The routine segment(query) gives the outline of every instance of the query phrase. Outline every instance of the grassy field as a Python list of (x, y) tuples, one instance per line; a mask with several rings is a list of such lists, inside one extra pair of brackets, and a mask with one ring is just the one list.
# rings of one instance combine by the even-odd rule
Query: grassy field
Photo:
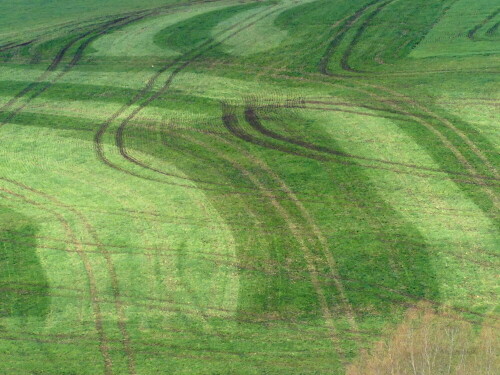
[[(494, 0), (302, 0), (142, 0), (19, 0), (0, 3), (0, 375), (298, 374), (391, 374), (387, 371), (370, 372), (362, 364), (385, 343), (392, 349), (399, 333), (409, 343), (408, 319), (435, 322), (437, 336), (447, 337), (457, 327), (467, 331), (467, 342), (485, 342), (485, 337), (499, 337), (498, 282), (500, 235), (499, 27), (500, 9)], [(443, 369), (422, 354), (422, 366), (393, 374), (495, 374), (500, 372), (500, 344), (493, 340), (486, 356), (477, 348), (468, 350), (477, 362), (464, 364), (464, 350), (450, 346)]]

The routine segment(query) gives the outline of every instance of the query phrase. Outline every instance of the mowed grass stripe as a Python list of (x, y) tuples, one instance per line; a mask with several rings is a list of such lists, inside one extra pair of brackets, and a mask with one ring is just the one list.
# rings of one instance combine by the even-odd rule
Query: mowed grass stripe
[[(348, 4), (321, 0), (304, 3), (283, 0), (242, 4), (227, 1), (210, 4), (180, 2), (171, 15), (165, 10), (89, 42), (77, 64), (56, 81), (49, 77), (39, 84), (51, 86), (39, 94), (27, 95), (0, 118), (12, 117), (3, 125), (0, 175), (20, 185), (3, 181), (2, 204), (18, 224), (1, 225), (0, 237), (0, 248), (27, 254), (22, 260), (34, 265), (20, 271), (1, 271), (0, 292), (12, 296), (11, 301), (29, 301), (22, 318), (0, 305), (0, 346), (11, 354), (0, 366), (0, 372), (22, 374), (34, 372), (91, 374), (105, 371), (93, 305), (98, 304), (112, 373), (234, 374), (344, 374), (361, 350), (369, 351), (377, 340), (388, 340), (407, 309), (433, 310), (451, 325), (480, 326), (496, 320), (494, 295), (497, 260), (498, 208), (494, 208), (498, 176), (495, 137), (492, 35), (485, 36), (496, 20), (488, 20), (471, 41), (465, 34), (436, 56), (433, 39), (464, 2), (422, 2), (357, 0)], [(1, 52), (0, 105), (5, 104), (43, 73), (50, 61), (72, 38), (110, 20), (149, 12), (161, 5), (148, 0), (142, 6), (128, 0), (113, 12), (91, 22), (71, 19), (63, 6), (54, 17), (59, 26), (0, 37), (8, 47), (37, 38), (35, 43)], [(486, 11), (458, 22), (470, 31), (496, 9), (484, 0)], [(316, 72), (335, 35), (342, 35), (327, 61), (331, 76)], [(82, 255), (87, 257), (95, 282), (95, 301), (89, 295)], [(225, 126), (221, 102), (229, 102), (238, 125)], [(69, 48), (54, 75), (61, 73), (78, 51), (79, 42)], [(96, 147), (101, 148), (108, 165), (96, 159)], [(118, 42), (128, 40), (132, 47), (125, 52)], [(72, 238), (54, 213), (72, 229)], [(39, 204), (33, 206), (13, 192)], [(9, 262), (5, 270), (18, 268)]]

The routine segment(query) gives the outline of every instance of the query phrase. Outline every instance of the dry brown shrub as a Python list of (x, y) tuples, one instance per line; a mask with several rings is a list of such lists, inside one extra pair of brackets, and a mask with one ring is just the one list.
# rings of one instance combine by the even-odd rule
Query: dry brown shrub
[(422, 306), (408, 311), (402, 323), (397, 327), (388, 340), (378, 342), (370, 353), (365, 352), (360, 355), (357, 361), (348, 367), (346, 375), (495, 375), (500, 374), (500, 349), (499, 324), (494, 321), (485, 321), (478, 333), (470, 323), (462, 321), (451, 313), (437, 314), (428, 306)]

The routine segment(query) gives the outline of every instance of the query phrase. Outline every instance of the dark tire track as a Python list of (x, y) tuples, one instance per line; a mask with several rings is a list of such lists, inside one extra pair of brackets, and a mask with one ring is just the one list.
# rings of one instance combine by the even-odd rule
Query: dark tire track
[[(463, 139), (473, 153), (482, 160), (495, 177), (498, 177), (498, 171), (489, 161), (481, 151), (467, 136), (464, 132), (456, 128), (450, 121), (439, 116), (434, 113), (414, 100), (403, 95), (395, 92), (385, 87), (377, 85), (365, 84), (358, 82), (357, 86), (363, 86), (378, 90), (374, 93), (358, 87), (352, 87), (342, 84), (343, 88), (360, 92), (370, 96), (381, 103), (386, 103), (393, 109), (402, 112), (409, 118), (423, 126), (437, 137), (444, 146), (453, 153), (457, 160), (471, 175), (480, 176), (478, 172), (448, 138), (439, 131), (436, 126), (425, 120), (417, 113), (415, 113), (415, 107), (422, 110), (428, 115), (440, 122), (444, 126), (450, 129), (458, 136)], [(457, 180), (452, 180), (459, 183), (463, 183), (481, 186), (482, 190), (488, 195), (496, 209), (499, 205), (498, 199), (493, 191), (489, 187), (498, 185), (486, 183), (480, 179), (476, 178), (476, 182)], [(397, 103), (402, 101), (405, 106), (413, 107), (413, 112), (406, 110)], [(383, 96), (377, 93), (381, 91), (389, 95), (394, 99), (388, 100)], [(334, 83), (322, 81), (320, 82), (331, 86)], [(317, 78), (312, 81), (318, 82)]]
[(500, 22), (498, 22), (495, 24), (485, 32), (489, 36), (491, 36), (495, 34), (498, 30), (500, 26)]
[[(234, 24), (217, 34), (214, 38), (238, 27), (238, 29), (216, 42), (212, 42), (212, 40), (208, 40), (198, 47), (191, 50), (172, 63), (169, 64), (154, 76), (154, 80), (162, 73), (179, 62), (182, 63), (172, 71), (161, 89), (148, 98), (142, 103), (123, 121), (122, 121), (115, 134), (115, 143), (122, 157), (126, 160), (145, 169), (161, 174), (166, 174), (155, 168), (149, 166), (129, 155), (124, 144), (123, 135), (126, 127), (133, 118), (149, 104), (163, 95), (169, 88), (176, 76), (184, 70), (188, 66), (206, 53), (216, 48), (231, 38), (254, 25), (261, 20), (277, 12), (280, 9), (272, 10), (259, 18), (260, 13), (266, 12), (268, 8), (264, 8), (261, 12), (255, 14), (248, 17), (239, 23)], [(104, 156), (99, 146), (99, 142), (111, 121), (107, 121), (107, 126), (102, 126), (95, 138), (95, 144), (99, 157), (102, 161)], [(154, 82), (149, 81), (143, 92), (149, 91)], [(241, 23), (248, 21), (257, 17), (258, 18), (247, 24), (239, 27)], [(124, 108), (120, 113), (125, 111), (133, 103)], [(118, 112), (112, 116), (112, 119), (118, 117)], [(141, 99), (136, 97), (134, 101), (134, 103)], [(206, 180), (202, 182), (208, 183)], [(198, 182), (192, 179), (193, 182)], [(188, 56), (194, 53), (194, 55)], [(105, 163), (110, 165), (111, 163)]]
[[(447, 173), (445, 174), (474, 178), (478, 178), (488, 180), (500, 181), (500, 178), (478, 175), (474, 175), (448, 170), (426, 167), (394, 161), (374, 158), (364, 157), (332, 149), (325, 146), (321, 146), (313, 144), (312, 143), (279, 134), (263, 126), (258, 116), (254, 107), (247, 106), (245, 109), (245, 118), (252, 128), (263, 135), (273, 139), (289, 143), (312, 150), (337, 156), (342, 156), (348, 158), (370, 161), (385, 164), (406, 167), (412, 169), (430, 172)], [(323, 108), (297, 107), (306, 109), (323, 110)]]
[(328, 67), (330, 60), (333, 54), (337, 48), (341, 43), (345, 37), (347, 33), (351, 30), (353, 26), (365, 13), (368, 9), (379, 2), (381, 0), (374, 0), (359, 9), (342, 24), (339, 31), (335, 33), (333, 38), (322, 57), (319, 63), (318, 68), (320, 72), (325, 75), (333, 75)]
[[(58, 52), (45, 72), (38, 77), (0, 108), (0, 113), (5, 112), (18, 102), (22, 98), (31, 92), (34, 92), (23, 104), (4, 118), (0, 124), (1, 127), (13, 119), (18, 114), (25, 109), (30, 102), (41, 95), (56, 83), (60, 79), (70, 71), (81, 59), (86, 48), (97, 38), (117, 28), (122, 27), (139, 20), (144, 17), (139, 17), (134, 19), (130, 19), (126, 17), (121, 17), (104, 24), (96, 29), (88, 31), (74, 38), (61, 49)], [(70, 62), (64, 67), (65, 68), (48, 82), (43, 82), (58, 68), (69, 49), (82, 40), (84, 41), (78, 48)]]
[[(235, 114), (226, 111), (222, 119), (224, 124), (230, 133), (244, 141), (250, 143), (272, 150), (278, 151), (303, 158), (307, 158), (322, 162), (334, 162), (342, 165), (389, 171), (398, 174), (405, 174), (425, 178), (441, 178), (435, 175), (412, 172), (387, 167), (362, 164), (359, 162), (340, 160), (332, 156), (346, 156), (337, 153), (342, 153), (339, 151), (335, 151), (335, 154), (328, 156), (324, 156), (291, 149), (288, 147), (261, 139), (249, 134), (242, 129)], [(497, 185), (474, 181), (450, 179), (458, 183), (486, 186), (499, 186)]]
[(385, 2), (380, 5), (372, 12), (369, 15), (359, 28), (348, 46), (344, 52), (340, 60), (341, 68), (346, 71), (357, 73), (365, 73), (365, 72), (352, 68), (349, 63), (349, 60), (355, 46), (360, 42), (361, 38), (370, 24), (377, 15), (387, 6), (395, 0), (390, 0)]
[[(4, 112), (21, 98), (41, 85), (41, 87), (38, 92), (31, 96), (22, 106), (12, 113), (0, 123), (0, 127), (13, 118), (21, 111), (34, 99), (50, 88), (52, 86), (79, 62), (88, 46), (99, 37), (117, 29), (141, 20), (147, 17), (158, 15), (163, 11), (167, 11), (192, 5), (221, 1), (222, 0), (202, 0), (178, 4), (172, 4), (163, 6), (149, 10), (143, 10), (129, 13), (100, 25), (75, 37), (66, 44), (59, 50), (46, 71), (25, 88), (18, 93), (8, 102), (0, 108), (0, 113)], [(70, 61), (59, 74), (50, 81), (44, 84), (41, 83), (48, 77), (50, 73), (56, 70), (69, 50), (77, 43), (83, 40), (82, 44), (80, 45)], [(36, 41), (36, 39), (29, 42), (30, 43)]]
[[(499, 14), (500, 14), (500, 8), (497, 8), (496, 10), (489, 15), (478, 24), (476, 25), (471, 29), (467, 32), (467, 37), (472, 40), (475, 40), (475, 36), (478, 31), (486, 25), (489, 21), (493, 19)], [(487, 34), (490, 30), (495, 28), (495, 26), (498, 27), (498, 23), (497, 25), (494, 25), (491, 29), (487, 31)]]
[(2, 52), (13, 49), (22, 47), (27, 46), (35, 42), (38, 39), (33, 39), (28, 41), (16, 44), (15, 42), (11, 42), (0, 46), (0, 52)]
[[(212, 40), (207, 40), (200, 45), (176, 59), (166, 64), (151, 77), (144, 88), (138, 93), (126, 104), (118, 110), (103, 123), (100, 126), (94, 137), (94, 148), (99, 160), (108, 166), (123, 173), (143, 179), (160, 182), (164, 181), (142, 176), (118, 166), (110, 161), (105, 155), (102, 144), (102, 139), (106, 131), (113, 121), (115, 120), (133, 105), (146, 97), (162, 74), (177, 64), (182, 62), (180, 66), (175, 69), (169, 76), (162, 88), (148, 98), (149, 102), (143, 103), (130, 114), (121, 124), (115, 136), (115, 141), (120, 151), (121, 156), (126, 155), (125, 159), (134, 163), (135, 159), (131, 158), (127, 159), (128, 156), (123, 146), (123, 134), (126, 126), (145, 106), (162, 95), (170, 86), (173, 79), (182, 69), (190, 64), (197, 56), (192, 57), (186, 61), (183, 62), (189, 55), (196, 52), (199, 49), (212, 45)], [(238, 26), (238, 23), (220, 32), (215, 37)], [(186, 178), (183, 176), (172, 174), (172, 176)], [(203, 52), (198, 54), (199, 57)]]

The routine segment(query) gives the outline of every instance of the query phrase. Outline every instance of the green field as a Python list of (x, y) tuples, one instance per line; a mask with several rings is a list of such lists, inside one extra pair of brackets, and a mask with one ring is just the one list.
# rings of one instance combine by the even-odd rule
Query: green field
[[(132, 0), (18, 0), (0, 2), (0, 375), (74, 375), (227, 374), (492, 375), (500, 373), (499, 313), (500, 199), (500, 8), (495, 0)], [(433, 335), (455, 339), (454, 332), (468, 332), (458, 342), (484, 343), (493, 337), (488, 350), (450, 345), (431, 354), (415, 349), (422, 363), (412, 363), (412, 371), (375, 369), (376, 348), (395, 345), (399, 334), (413, 344), (406, 324), (417, 334), (422, 323), (434, 327)]]

